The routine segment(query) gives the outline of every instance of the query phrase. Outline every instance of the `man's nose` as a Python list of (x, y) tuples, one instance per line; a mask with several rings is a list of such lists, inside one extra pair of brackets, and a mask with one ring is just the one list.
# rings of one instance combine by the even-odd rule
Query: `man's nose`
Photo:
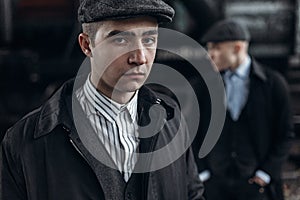
[(134, 64), (138, 66), (141, 65), (145, 64), (147, 62), (146, 55), (145, 51), (146, 49), (142, 47), (140, 47), (136, 49), (131, 52), (130, 51), (130, 56), (128, 61), (130, 65), (131, 64)]
[(214, 59), (215, 55), (214, 57), (214, 50), (208, 50), (208, 54), (211, 59)]

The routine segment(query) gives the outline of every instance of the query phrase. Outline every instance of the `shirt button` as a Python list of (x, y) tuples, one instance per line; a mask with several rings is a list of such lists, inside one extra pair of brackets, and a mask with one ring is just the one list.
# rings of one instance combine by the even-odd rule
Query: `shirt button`
[(262, 186), (259, 190), (259, 193), (262, 194), (264, 193), (264, 188)]
[(232, 158), (236, 158), (237, 157), (237, 153), (235, 152), (231, 152), (231, 156)]

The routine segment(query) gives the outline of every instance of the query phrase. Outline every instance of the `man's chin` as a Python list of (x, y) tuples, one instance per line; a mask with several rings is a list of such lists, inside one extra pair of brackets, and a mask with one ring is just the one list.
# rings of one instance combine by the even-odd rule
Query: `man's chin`
[(116, 87), (114, 88), (114, 92), (123, 93), (132, 93), (140, 89), (142, 85), (138, 84), (139, 85), (129, 85), (131, 86), (124, 85), (120, 87)]
[(145, 81), (143, 78), (143, 80), (139, 79), (135, 79), (137, 80), (126, 81), (128, 80), (119, 81), (117, 85), (116, 84), (115, 89), (117, 89), (124, 92), (133, 92), (141, 88)]
[(229, 67), (225, 67), (223, 66), (217, 65), (217, 66), (218, 71), (222, 72), (220, 71), (224, 71), (228, 69), (229, 69)]

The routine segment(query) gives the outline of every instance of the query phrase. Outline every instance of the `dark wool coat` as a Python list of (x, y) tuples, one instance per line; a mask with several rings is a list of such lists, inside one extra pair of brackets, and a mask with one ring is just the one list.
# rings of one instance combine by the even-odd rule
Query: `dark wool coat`
[[(132, 199), (128, 188), (124, 187), (120, 173), (104, 165), (93, 157), (87, 150), (78, 136), (71, 113), (73, 80), (62, 86), (54, 96), (38, 109), (29, 114), (8, 130), (3, 141), (0, 152), (0, 200), (68, 200)], [(138, 185), (133, 185), (130, 189), (139, 188), (143, 199), (177, 200), (192, 199), (202, 199), (203, 186), (198, 177), (192, 151), (188, 148), (179, 159), (163, 168), (152, 172), (139, 174)], [(148, 110), (154, 104), (161, 104), (167, 110), (167, 125), (161, 130), (162, 134), (157, 134), (150, 138), (141, 140), (140, 147), (140, 152), (149, 152), (162, 147), (170, 142), (174, 136), (179, 123), (177, 104), (165, 96), (154, 92), (144, 86), (139, 90), (138, 105), (139, 124), (145, 124), (149, 121)], [(87, 124), (87, 135), (89, 129)]]

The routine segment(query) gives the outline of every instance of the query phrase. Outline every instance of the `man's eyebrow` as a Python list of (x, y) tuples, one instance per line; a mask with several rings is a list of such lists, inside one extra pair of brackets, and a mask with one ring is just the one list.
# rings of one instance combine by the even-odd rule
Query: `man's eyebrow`
[(148, 35), (158, 35), (158, 31), (156, 30), (151, 30), (147, 31), (142, 34), (143, 36)]
[[(112, 30), (114, 31), (109, 32), (105, 38), (109, 38), (117, 35), (120, 36), (135, 36), (136, 34), (132, 32), (128, 31)], [(142, 36), (149, 35), (157, 35), (158, 33), (158, 31), (156, 30), (151, 30), (147, 31), (143, 33), (142, 32)]]
[(132, 32), (126, 31), (114, 30), (110, 32), (109, 32), (106, 37), (107, 38), (109, 38), (117, 35), (120, 36), (132, 36), (136, 35)]

